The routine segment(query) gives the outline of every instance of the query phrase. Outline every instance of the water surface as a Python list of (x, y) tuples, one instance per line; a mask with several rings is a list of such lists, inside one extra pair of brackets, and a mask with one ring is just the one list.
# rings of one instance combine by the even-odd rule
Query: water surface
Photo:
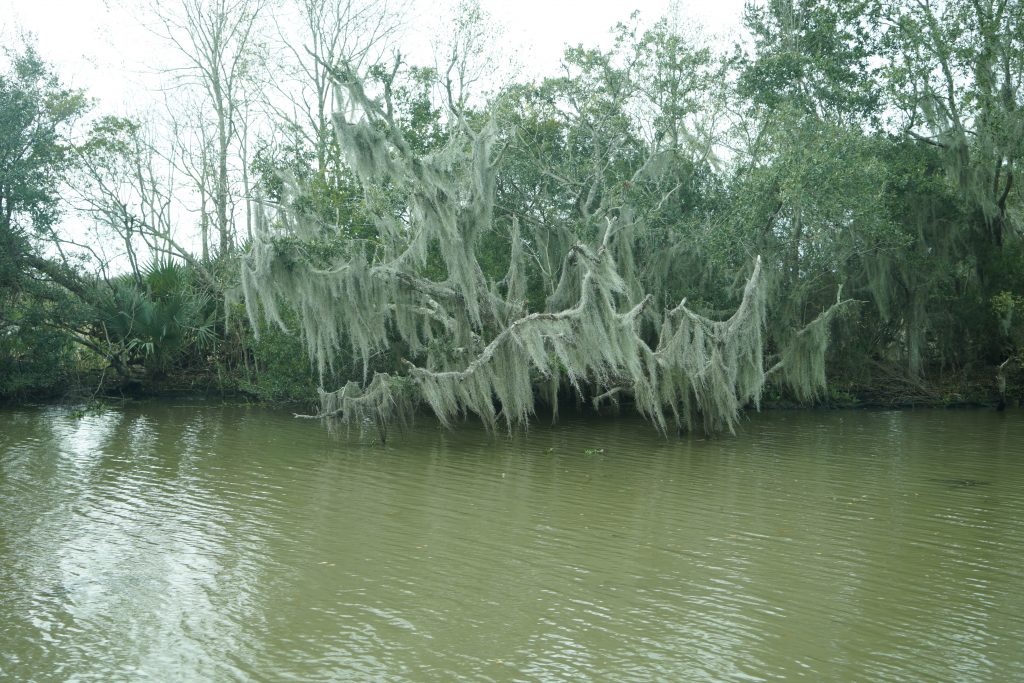
[(662, 439), (639, 420), (572, 419), (522, 435), (491, 437), (473, 426), (447, 433), (426, 422), (383, 447), (269, 410), (146, 403), (78, 417), (60, 408), (0, 410), (0, 679), (23, 681), (367, 681), (578, 681), (582, 680), (649, 681), (1020, 681), (1024, 672), (1024, 414), (1012, 412), (775, 412), (752, 416), (737, 437)]

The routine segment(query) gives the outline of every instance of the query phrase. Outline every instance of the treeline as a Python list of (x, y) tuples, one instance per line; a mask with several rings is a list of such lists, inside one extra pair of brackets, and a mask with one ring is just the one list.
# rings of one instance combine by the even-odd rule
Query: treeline
[[(1017, 161), (1024, 151), (1024, 6), (999, 0), (928, 3), (782, 1), (747, 7), (745, 47), (721, 50), (703, 42), (676, 17), (643, 29), (633, 22), (617, 27), (611, 49), (575, 47), (565, 52), (560, 75), (537, 82), (494, 83), (491, 29), (477, 9), (465, 6), (435, 66), (408, 65), (392, 47), (392, 21), (377, 9), (306, 0), (287, 16), (257, 2), (186, 1), (161, 24), (195, 71), (163, 124), (103, 117), (76, 128), (88, 109), (83, 94), (65, 89), (30, 48), (16, 56), (0, 83), (3, 135), (0, 141), (0, 394), (14, 398), (70, 385), (180, 387), (245, 393), (267, 400), (311, 400), (320, 385), (323, 412), (384, 422), (424, 403), (446, 420), (472, 412), (492, 423), (525, 420), (540, 402), (631, 403), (659, 425), (730, 427), (738, 408), (762, 400), (903, 403), (1015, 400), (1021, 393), (1024, 281)], [(60, 215), (75, 211), (119, 250), (104, 253), (58, 230)], [(291, 55), (286, 79), (267, 80), (270, 53)], [(184, 42), (203, 30), (222, 40)], [(273, 33), (291, 50), (267, 50)]]

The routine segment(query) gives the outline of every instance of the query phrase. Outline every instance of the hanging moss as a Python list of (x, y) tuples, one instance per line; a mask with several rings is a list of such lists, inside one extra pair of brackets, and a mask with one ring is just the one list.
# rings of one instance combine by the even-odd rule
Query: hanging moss
[[(427, 156), (414, 154), (386, 105), (367, 97), (359, 80), (349, 74), (341, 81), (339, 111), (358, 112), (359, 121), (336, 116), (338, 138), (368, 194), (380, 193), (384, 182), (406, 203), (399, 223), (383, 209), (377, 219), (382, 228), (372, 257), (355, 241), (325, 269), (302, 255), (309, 234), (298, 215), (282, 216), (273, 229), (263, 227), (245, 261), (242, 281), (249, 315), (282, 324), (276, 300), (285, 297), (297, 312), (308, 351), (323, 376), (342, 353), (362, 359), (364, 378), (335, 391), (321, 391), (321, 416), (337, 418), (346, 423), (383, 425), (408, 419), (418, 404), (426, 404), (445, 426), (474, 414), (490, 428), (524, 426), (535, 412), (539, 393), (556, 406), (559, 386), (595, 397), (595, 404), (626, 394), (657, 429), (734, 430), (742, 407), (759, 404), (765, 376), (763, 362), (766, 284), (757, 258), (737, 309), (725, 320), (714, 320), (689, 309), (685, 300), (659, 315), (652, 305), (662, 292), (645, 292), (631, 243), (646, 229), (638, 213), (627, 206), (593, 214), (599, 229), (576, 233), (593, 235), (592, 239), (553, 239), (533, 234), (547, 249), (564, 248), (557, 257), (562, 267), (544, 272), (543, 290), (551, 293), (542, 310), (528, 310), (524, 238), (517, 221), (510, 224), (508, 268), (501, 281), (488, 280), (478, 258), (481, 236), (496, 231), (493, 211), (497, 162), (495, 121), (473, 128), (459, 117), (445, 147)], [(371, 358), (399, 342), (410, 353), (398, 373), (368, 375)], [(813, 389), (821, 384), (820, 367), (804, 378), (799, 354), (786, 356), (787, 378)], [(444, 265), (445, 278), (432, 277), (424, 255), (435, 247)], [(806, 338), (821, 341), (813, 329)]]

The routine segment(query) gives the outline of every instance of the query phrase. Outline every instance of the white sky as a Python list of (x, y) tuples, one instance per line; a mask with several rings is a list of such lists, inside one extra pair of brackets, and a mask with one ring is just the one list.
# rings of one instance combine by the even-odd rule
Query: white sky
[[(25, 31), (35, 34), (42, 57), (53, 65), (66, 84), (84, 89), (99, 101), (99, 111), (127, 113), (153, 96), (140, 90), (140, 84), (153, 81), (144, 77), (150, 67), (156, 67), (152, 58), (167, 49), (158, 38), (141, 26), (131, 7), (142, 7), (140, 0), (0, 0), (0, 41), (9, 46), (19, 46), (18, 32)], [(626, 20), (634, 8), (641, 12), (641, 18), (649, 22), (668, 13), (673, 0), (480, 0), (482, 8), (506, 31), (507, 45), (529, 75), (555, 73), (565, 44), (589, 46), (608, 43), (609, 29), (617, 22)], [(676, 0), (681, 23), (702, 25), (710, 35), (717, 35), (728, 43), (737, 37), (744, 0)], [(456, 5), (455, 0), (412, 0), (423, 19), (413, 20), (415, 30), (421, 24), (423, 37), (439, 28), (436, 20), (426, 19)]]

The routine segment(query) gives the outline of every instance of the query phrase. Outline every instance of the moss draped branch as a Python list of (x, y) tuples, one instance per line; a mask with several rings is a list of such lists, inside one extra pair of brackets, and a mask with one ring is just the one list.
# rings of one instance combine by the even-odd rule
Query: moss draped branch
[[(590, 239), (570, 225), (556, 227), (560, 240), (544, 242), (546, 250), (565, 245), (550, 269), (528, 267), (529, 250), (550, 237), (537, 222), (495, 222), (494, 199), (500, 154), (494, 152), (497, 124), (493, 117), (470, 117), (459, 111), (445, 144), (429, 153), (415, 153), (395, 119), (387, 87), (383, 103), (368, 96), (362, 81), (345, 71), (339, 81), (338, 138), (364, 189), (378, 194), (387, 191), (400, 208), (374, 209), (380, 230), (374, 251), (351, 242), (324, 268), (288, 246), (313, 234), (293, 212), (261, 229), (243, 267), (243, 286), (250, 316), (283, 324), (278, 304), (283, 299), (297, 311), (309, 353), (324, 377), (342, 353), (363, 359), (363, 381), (349, 381), (335, 391), (322, 390), (319, 416), (359, 425), (382, 425), (407, 419), (423, 403), (447, 426), (473, 413), (490, 428), (524, 426), (535, 413), (537, 402), (545, 399), (556, 407), (560, 388), (604, 399), (626, 395), (659, 430), (701, 427), (709, 431), (733, 430), (744, 405), (759, 403), (764, 381), (765, 282), (761, 258), (756, 258), (735, 312), (724, 321), (706, 318), (682, 302), (661, 314), (652, 309), (658, 293), (642, 290), (630, 242), (645, 229), (625, 195), (616, 197), (613, 209), (601, 206), (597, 191), (590, 191), (587, 224), (596, 226)], [(502, 277), (485, 275), (483, 243), (505, 234), (509, 245)], [(388, 372), (370, 372), (370, 358), (398, 346), (403, 360)], [(540, 291), (552, 293), (541, 305), (528, 303), (529, 278), (540, 279)], [(647, 158), (626, 175), (626, 184), (638, 181), (653, 166)], [(608, 174), (612, 165), (607, 159), (599, 173)]]

